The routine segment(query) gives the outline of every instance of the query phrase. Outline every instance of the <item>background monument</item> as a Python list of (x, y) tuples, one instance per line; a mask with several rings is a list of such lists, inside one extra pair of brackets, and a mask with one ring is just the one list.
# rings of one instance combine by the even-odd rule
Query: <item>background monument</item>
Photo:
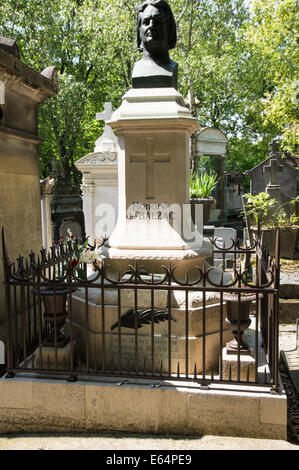
[[(21, 252), (26, 257), (31, 250), (39, 251), (42, 247), (41, 199), (40, 180), (39, 147), (41, 140), (38, 136), (37, 108), (48, 97), (55, 95), (58, 91), (57, 75), (56, 68), (49, 66), (41, 74), (20, 61), (18, 47), (15, 41), (10, 39), (0, 37), (0, 82), (2, 82), (2, 102), (0, 107), (0, 228), (4, 227), (9, 249), (9, 258), (16, 259)], [(4, 326), (1, 330), (1, 324), (4, 320), (4, 299), (3, 272), (2, 263), (0, 263), (0, 339), (4, 339)]]
[(111, 118), (112, 112), (112, 103), (105, 103), (105, 112), (96, 114), (96, 119), (105, 121), (104, 132), (95, 143), (95, 147), (93, 152), (83, 157), (76, 162), (76, 166), (83, 174), (82, 184), (83, 208), (84, 214), (86, 235), (90, 237), (91, 243), (96, 239), (100, 239), (103, 235), (110, 236), (115, 227), (118, 210), (118, 159), (117, 138), (110, 127), (105, 123)]
[[(176, 37), (173, 33), (173, 17), (168, 3), (164, 1), (148, 1), (143, 4), (138, 13), (138, 39), (141, 43), (145, 55), (134, 70), (133, 76), (139, 76), (138, 84), (124, 95), (122, 105), (113, 114), (108, 124), (118, 133), (118, 185), (119, 195), (117, 224), (104, 249), (105, 261), (110, 277), (122, 277), (132, 264), (149, 273), (165, 273), (163, 266), (176, 265), (176, 278), (185, 279), (186, 270), (191, 281), (193, 275), (198, 278), (197, 266), (202, 267), (212, 251), (212, 244), (202, 237), (202, 217), (198, 217), (198, 225), (192, 226), (189, 202), (190, 148), (190, 137), (198, 128), (198, 123), (185, 105), (183, 97), (173, 86), (176, 67), (169, 66), (168, 50), (176, 44), (169, 39)], [(203, 345), (202, 317), (205, 311), (209, 319), (207, 323), (206, 366), (217, 366), (219, 359), (219, 299), (215, 293), (206, 296), (205, 301), (201, 292), (191, 292), (188, 300), (190, 329), (189, 334), (188, 371), (186, 364), (185, 296), (175, 291), (168, 297), (167, 290), (156, 290), (153, 307), (149, 292), (138, 292), (138, 306), (142, 313), (149, 309), (163, 311), (169, 322), (159, 321), (155, 324), (154, 343), (155, 367), (165, 371), (169, 368), (168, 351), (170, 351), (168, 324), (171, 320), (171, 373), (176, 373), (179, 361), (182, 373), (194, 371), (195, 364), (199, 371), (204, 363), (201, 353)], [(106, 367), (113, 369), (118, 359), (118, 329), (121, 324), (123, 367), (134, 370), (136, 362), (134, 321), (125, 321), (134, 310), (135, 301), (132, 289), (123, 289), (119, 305), (117, 290), (100, 288), (94, 290), (89, 299), (90, 322), (87, 340), (83, 330), (86, 306), (84, 289), (73, 294), (73, 320), (77, 329), (77, 340), (83, 353), (88, 348), (88, 359), (92, 362), (101, 361), (104, 355)], [(151, 325), (142, 324), (138, 333), (138, 368), (153, 368), (148, 359), (151, 345)], [(231, 332), (225, 328), (223, 336), (224, 342), (231, 338)], [(171, 309), (171, 317), (168, 316), (168, 301)], [(226, 310), (223, 305), (222, 313), (224, 321)], [(143, 68), (143, 60), (149, 63)]]

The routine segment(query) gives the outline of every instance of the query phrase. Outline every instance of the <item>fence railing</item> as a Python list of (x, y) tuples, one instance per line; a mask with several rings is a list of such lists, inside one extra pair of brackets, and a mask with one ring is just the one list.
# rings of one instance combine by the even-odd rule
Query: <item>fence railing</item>
[[(211, 240), (223, 260), (222, 266), (215, 268), (213, 264), (196, 268), (196, 278), (177, 278), (175, 265), (162, 266), (160, 274), (146, 273), (138, 266), (128, 266), (127, 272), (111, 277), (106, 262), (94, 267), (91, 275), (83, 264), (84, 279), (79, 278), (70, 264), (74, 253), (72, 243), (54, 245), (48, 254), (44, 249), (37, 257), (32, 251), (27, 260), (20, 257), (13, 263), (9, 261), (3, 229), (2, 238), (6, 308), (6, 342), (7, 376), (12, 377), (21, 372), (51, 376), (64, 375), (70, 381), (89, 376), (136, 378), (195, 382), (206, 388), (212, 383), (246, 384), (264, 386), (273, 392), (279, 391), (278, 368), (279, 249), (279, 230), (277, 234), (275, 258), (271, 258), (258, 239), (252, 247), (241, 247), (238, 241), (232, 240), (228, 247), (217, 246), (217, 240)], [(226, 263), (226, 257), (231, 257), (232, 262)]]

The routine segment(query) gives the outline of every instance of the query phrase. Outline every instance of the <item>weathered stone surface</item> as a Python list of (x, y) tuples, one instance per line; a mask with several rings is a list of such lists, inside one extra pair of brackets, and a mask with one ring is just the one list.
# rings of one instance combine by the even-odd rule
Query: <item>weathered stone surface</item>
[[(42, 246), (40, 189), (39, 148), (41, 141), (38, 135), (37, 106), (48, 97), (54, 95), (58, 90), (54, 82), (21, 62), (15, 54), (11, 54), (0, 47), (0, 80), (4, 86), (4, 104), (1, 104), (0, 123), (0, 228), (4, 227), (9, 259), (14, 260), (21, 254), (25, 256), (32, 250), (39, 251)], [(2, 262), (0, 265), (0, 324), (5, 317), (4, 308), (4, 295)], [(15, 48), (13, 41), (11, 47)]]
[(176, 46), (176, 25), (174, 17), (170, 7), (166, 1), (163, 0), (154, 4), (144, 1), (138, 10), (137, 21), (137, 42), (139, 50), (143, 52), (143, 57), (134, 66), (132, 76), (132, 83), (134, 88), (147, 88), (170, 87), (177, 88), (178, 68), (178, 64), (170, 59), (168, 51)]
[[(286, 398), (284, 394), (275, 396), (269, 394), (243, 390), (233, 391), (228, 386), (220, 390), (201, 390), (194, 384), (184, 388), (184, 384), (157, 381), (158, 387), (153, 388), (151, 382), (134, 379), (134, 383), (125, 384), (118, 386), (120, 382), (113, 379), (98, 382), (82, 383), (64, 383), (59, 380), (26, 380), (16, 378), (12, 380), (0, 379), (0, 394), (5, 383), (7, 394), (13, 389), (22, 394), (22, 386), (29, 387), (33, 393), (29, 408), (6, 408), (2, 399), (0, 405), (0, 433), (17, 432), (93, 432), (107, 430), (152, 433), (160, 434), (164, 433), (190, 435), (216, 435), (271, 439), (287, 439), (286, 416)], [(20, 388), (15, 387), (17, 382), (21, 383)], [(13, 400), (21, 400), (16, 395)]]
[(73, 358), (75, 355), (76, 342), (73, 340), (73, 345), (71, 349), (71, 343), (69, 342), (63, 347), (57, 348), (57, 350), (53, 347), (42, 347), (41, 350), (39, 348), (35, 350), (34, 354), (35, 367), (40, 368), (49, 368), (52, 370), (71, 370), (71, 355), (73, 351)]

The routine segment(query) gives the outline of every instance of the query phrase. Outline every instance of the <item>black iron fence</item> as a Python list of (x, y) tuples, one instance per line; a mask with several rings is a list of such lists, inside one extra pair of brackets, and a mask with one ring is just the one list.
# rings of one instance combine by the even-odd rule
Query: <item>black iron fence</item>
[(196, 267), (196, 276), (191, 281), (187, 272), (184, 279), (176, 277), (176, 266), (162, 266), (160, 274), (146, 273), (137, 265), (128, 267), (127, 272), (110, 275), (106, 262), (95, 264), (91, 276), (86, 264), (82, 264), (81, 279), (73, 262), (74, 250), (72, 242), (55, 244), (49, 254), (43, 249), (38, 257), (32, 252), (26, 261), (21, 256), (13, 264), (8, 258), (4, 235), (2, 231), (7, 336), (6, 343), (7, 377), (14, 377), (19, 371), (32, 374), (61, 375), (71, 381), (88, 376), (139, 378), (196, 382), (206, 388), (212, 383), (246, 384), (264, 386), (272, 392), (279, 391), (278, 368), (279, 249), (279, 231), (277, 232), (275, 258), (270, 258), (258, 239), (252, 247), (241, 247), (238, 241), (232, 240), (228, 247), (217, 244), (217, 240), (212, 239), (215, 249), (209, 266)]

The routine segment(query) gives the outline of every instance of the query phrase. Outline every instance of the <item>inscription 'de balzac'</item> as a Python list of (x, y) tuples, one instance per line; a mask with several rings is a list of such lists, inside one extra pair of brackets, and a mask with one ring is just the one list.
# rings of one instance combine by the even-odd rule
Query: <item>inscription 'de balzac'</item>
[(174, 215), (173, 211), (170, 211), (166, 202), (162, 203), (144, 204), (138, 202), (134, 202), (129, 208), (126, 215), (127, 219), (134, 219), (147, 220), (145, 219), (154, 220), (161, 220), (165, 219), (170, 221), (174, 221)]

